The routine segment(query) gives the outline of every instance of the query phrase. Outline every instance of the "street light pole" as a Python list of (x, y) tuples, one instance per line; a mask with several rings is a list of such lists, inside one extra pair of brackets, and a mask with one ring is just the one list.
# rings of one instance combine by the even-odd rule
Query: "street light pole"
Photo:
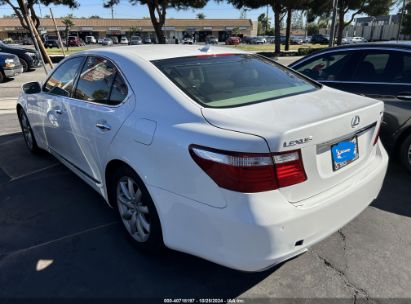
[(401, 40), (400, 39), (401, 29), (403, 23), (404, 13), (405, 15), (406, 0), (403, 0), (403, 6), (401, 15), (400, 19), (398, 32), (397, 35), (397, 41)]
[(335, 31), (336, 20), (337, 16), (338, 0), (333, 0), (333, 12), (332, 19), (331, 30), (329, 43), (329, 47), (331, 47), (334, 45)]

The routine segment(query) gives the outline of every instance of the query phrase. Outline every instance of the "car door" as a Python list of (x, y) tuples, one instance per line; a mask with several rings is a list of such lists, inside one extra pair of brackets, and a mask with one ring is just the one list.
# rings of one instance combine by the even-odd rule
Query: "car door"
[(335, 50), (314, 56), (300, 63), (290, 65), (293, 69), (325, 85), (341, 90), (347, 90), (346, 86), (346, 81), (350, 80), (353, 71), (352, 67), (357, 65), (360, 58), (361, 52), (356, 50)]
[(34, 132), (41, 141), (42, 146), (49, 148), (52, 151), (64, 156), (66, 151), (66, 147), (71, 144), (64, 138), (64, 127), (67, 122), (64, 110), (64, 104), (65, 100), (69, 99), (73, 91), (75, 79), (80, 69), (84, 59), (83, 57), (76, 57), (68, 60), (59, 65), (44, 84), (41, 93), (27, 96), (27, 112)]
[(123, 123), (130, 114), (134, 108), (134, 96), (128, 86), (124, 77), (117, 67), (109, 60), (105, 58), (94, 56), (88, 56), (77, 81), (75, 92), (73, 98), (65, 102), (65, 110), (67, 114), (66, 136), (73, 143), (68, 149), (70, 156), (68, 159), (73, 165), (94, 182), (98, 184), (102, 179), (101, 172), (104, 172), (106, 153), (111, 142)]
[(372, 98), (383, 100), (385, 104), (384, 122), (388, 127), (383, 131), (393, 133), (411, 118), (411, 52), (400, 50), (374, 49), (372, 50), (364, 50), (360, 60), (352, 75), (352, 79), (346, 83), (348, 91), (359, 94), (365, 95)]

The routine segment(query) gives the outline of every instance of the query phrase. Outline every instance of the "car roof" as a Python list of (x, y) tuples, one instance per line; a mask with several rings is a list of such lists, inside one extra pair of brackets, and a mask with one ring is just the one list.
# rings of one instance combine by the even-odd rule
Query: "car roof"
[(205, 46), (195, 45), (159, 44), (157, 45), (126, 46), (110, 48), (101, 48), (90, 51), (85, 51), (85, 52), (94, 54), (109, 55), (111, 54), (116, 55), (121, 55), (125, 57), (138, 57), (146, 61), (166, 59), (184, 57), (188, 57), (204, 55), (232, 54), (249, 54), (247, 52), (230, 48), (215, 46), (210, 46), (207, 52)]
[[(356, 44), (343, 45), (332, 48), (320, 50), (324, 52), (330, 50), (342, 49), (361, 48), (373, 48), (378, 47), (389, 48), (410, 49), (411, 49), (411, 41), (387, 41), (383, 42), (372, 42)], [(354, 38), (362, 38), (360, 37), (351, 37)]]
[(360, 43), (343, 45), (330, 48), (321, 49), (296, 61), (289, 65), (289, 66), (293, 68), (305, 61), (312, 58), (322, 54), (325, 54), (329, 52), (334, 52), (339, 50), (370, 49), (381, 48), (388, 49), (411, 50), (411, 41), (387, 41), (383, 42), (376, 42)]

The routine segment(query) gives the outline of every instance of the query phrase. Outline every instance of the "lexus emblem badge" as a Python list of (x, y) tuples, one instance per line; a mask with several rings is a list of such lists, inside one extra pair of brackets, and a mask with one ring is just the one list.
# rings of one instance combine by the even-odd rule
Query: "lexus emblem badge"
[(352, 119), (351, 124), (352, 128), (356, 128), (360, 123), (360, 118), (357, 114), (357, 116), (354, 116)]

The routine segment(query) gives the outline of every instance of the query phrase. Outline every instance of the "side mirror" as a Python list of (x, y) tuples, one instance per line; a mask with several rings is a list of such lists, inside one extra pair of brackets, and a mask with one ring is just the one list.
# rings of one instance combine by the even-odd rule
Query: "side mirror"
[(31, 82), (23, 84), (22, 89), (25, 94), (34, 94), (41, 93), (41, 86), (39, 82)]

